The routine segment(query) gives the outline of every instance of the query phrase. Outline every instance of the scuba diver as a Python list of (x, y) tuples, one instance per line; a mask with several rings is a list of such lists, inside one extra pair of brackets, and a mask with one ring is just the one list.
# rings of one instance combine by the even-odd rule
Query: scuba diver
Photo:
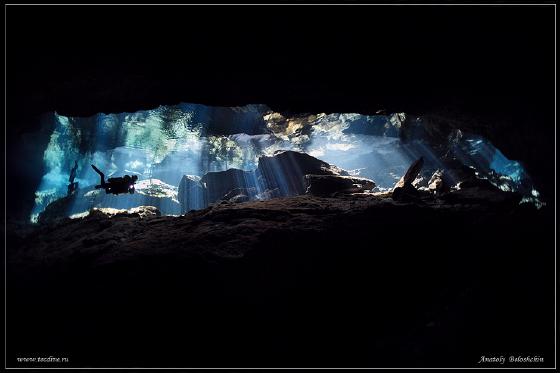
[(100, 175), (101, 181), (100, 185), (96, 185), (95, 188), (97, 189), (104, 188), (107, 194), (111, 193), (117, 195), (117, 194), (128, 193), (133, 194), (135, 191), (134, 185), (138, 177), (135, 175), (132, 176), (126, 175), (124, 177), (110, 178), (105, 182), (104, 174), (96, 167), (92, 164), (92, 168)]
[(69, 183), (67, 193), (67, 195), (69, 195), (73, 194), (78, 187), (78, 182), (74, 182), (76, 176), (76, 172), (78, 167), (78, 164), (76, 160), (74, 166), (71, 170), (69, 178)]

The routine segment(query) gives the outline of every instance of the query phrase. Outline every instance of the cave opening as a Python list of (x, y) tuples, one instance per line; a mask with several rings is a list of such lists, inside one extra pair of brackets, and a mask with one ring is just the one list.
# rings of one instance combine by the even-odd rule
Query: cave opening
[[(43, 133), (51, 133), (42, 157), (44, 173), (35, 194), (35, 204), (29, 218), (35, 223), (48, 206), (58, 201), (56, 215), (78, 217), (94, 208), (128, 209), (148, 205), (156, 207), (165, 215), (177, 215), (203, 208), (222, 199), (231, 189), (251, 187), (250, 199), (265, 200), (274, 196), (288, 196), (297, 193), (289, 189), (286, 183), (298, 172), (298, 165), (274, 170), (274, 183), (259, 164), (260, 157), (272, 157), (284, 151), (301, 152), (343, 169), (348, 175), (372, 180), (376, 185), (367, 192), (380, 193), (391, 191), (415, 158), (424, 157), (425, 166), (414, 182), (415, 187), (428, 191), (433, 176), (445, 173), (450, 188), (459, 188), (465, 166), (473, 171), (478, 179), (486, 179), (502, 191), (521, 193), (523, 202), (542, 203), (530, 177), (520, 163), (507, 157), (482, 136), (465, 132), (459, 128), (435, 129), (426, 118), (399, 113), (372, 115), (345, 113), (288, 115), (273, 111), (265, 105), (248, 105), (241, 107), (217, 107), (184, 103), (132, 113), (100, 114), (89, 117), (70, 117), (52, 113), (42, 116)], [(107, 177), (134, 175), (138, 177), (135, 194), (120, 196), (107, 194), (94, 186), (99, 183), (99, 176), (90, 168), (91, 163), (103, 170)], [(78, 188), (71, 196), (68, 192), (70, 172), (76, 161), (78, 167), (75, 177)], [(239, 180), (232, 185), (219, 176), (229, 171), (238, 173)], [(279, 193), (269, 193), (275, 186)]]

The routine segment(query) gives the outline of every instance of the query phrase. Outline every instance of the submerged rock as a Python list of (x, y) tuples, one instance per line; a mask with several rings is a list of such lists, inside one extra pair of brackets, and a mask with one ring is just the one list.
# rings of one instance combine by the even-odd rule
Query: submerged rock
[(501, 190), (495, 186), (489, 181), (484, 179), (470, 179), (460, 183), (458, 189), (442, 195), (442, 199), (449, 203), (476, 204), (502, 204), (514, 206), (519, 204), (522, 198), (522, 197), (519, 193), (511, 192), (506, 192)]
[(73, 216), (70, 218), (89, 217), (93, 217), (97, 216), (102, 217), (109, 218), (117, 216), (136, 217), (142, 218), (151, 217), (157, 217), (161, 216), (160, 210), (153, 206), (139, 206), (134, 208), (128, 209), (100, 208), (95, 208), (86, 213), (82, 216)]
[(392, 195), (393, 200), (412, 201), (416, 200), (420, 197), (420, 193), (413, 184), (413, 183), (423, 167), (424, 161), (423, 157), (420, 157), (419, 159), (412, 163), (408, 169), (403, 177), (398, 181), (393, 190)]
[(281, 151), (270, 157), (264, 156), (259, 158), (257, 172), (259, 176), (259, 181), (264, 189), (278, 189), (282, 196), (300, 195), (305, 194), (307, 187), (304, 177), (306, 175), (330, 175), (349, 176), (348, 172), (338, 167), (325, 162), (305, 153), (293, 151)]
[(181, 214), (187, 213), (188, 211), (201, 209), (207, 207), (206, 194), (204, 186), (201, 182), (201, 178), (199, 176), (191, 175), (183, 175), (178, 188), (178, 199), (181, 206)]
[(250, 188), (237, 188), (233, 189), (227, 193), (223, 196), (222, 200), (230, 200), (233, 198), (240, 196), (246, 196), (248, 201), (249, 200), (254, 200), (257, 194), (257, 189), (253, 187)]
[(442, 170), (436, 170), (433, 174), (428, 182), (428, 188), (431, 192), (438, 193), (442, 190), (444, 185), (443, 181), (443, 177), (444, 171)]
[(406, 202), (418, 201), (420, 197), (420, 193), (412, 184), (408, 183), (400, 187), (396, 187), (393, 191), (391, 196), (393, 200), (398, 201), (408, 201)]
[(403, 187), (406, 184), (410, 184), (411, 186), (420, 172), (424, 164), (424, 160), (422, 156), (420, 158), (411, 164), (411, 165), (408, 169), (403, 177), (399, 180), (395, 186), (395, 188), (399, 187)]
[(261, 200), (267, 200), (281, 197), (280, 189), (276, 188), (274, 189), (267, 189), (261, 193), (257, 194), (256, 199)]
[(320, 196), (330, 195), (336, 193), (358, 193), (371, 190), (375, 187), (375, 183), (369, 179), (357, 177), (334, 175), (306, 175), (305, 180), (307, 185), (306, 192), (308, 194)]
[(208, 204), (221, 200), (226, 194), (235, 189), (240, 188), (256, 188), (256, 178), (253, 171), (243, 171), (245, 170), (231, 168), (225, 171), (213, 172), (208, 172), (200, 179), (205, 188), (205, 192), (206, 200)]
[(232, 197), (227, 201), (229, 202), (236, 203), (247, 202), (251, 200), (249, 196), (243, 194), (239, 194)]
[(444, 163), (445, 171), (442, 176), (443, 186), (443, 191), (448, 191), (453, 188), (455, 188), (460, 183), (469, 180), (473, 180), (477, 179), (476, 174), (476, 170), (473, 168), (465, 165), (455, 158), (450, 159), (444, 159)]
[[(256, 200), (265, 200), (285, 196), (304, 195), (309, 187), (308, 181), (304, 179), (306, 175), (321, 176), (334, 176), (349, 177), (348, 172), (338, 167), (325, 162), (305, 153), (293, 151), (280, 151), (272, 156), (264, 156), (259, 158), (257, 170), (253, 171), (247, 171), (233, 168), (223, 171), (206, 173), (202, 178), (186, 175), (181, 179), (178, 196), (181, 206), (182, 213), (195, 209), (200, 209), (218, 201), (238, 202)], [(320, 181), (324, 186), (315, 185), (311, 190), (318, 190), (325, 188), (334, 192), (357, 192), (373, 188), (375, 184), (370, 179), (356, 178), (351, 178), (347, 180), (343, 178), (337, 181)], [(330, 183), (327, 187), (325, 183)]]
[(71, 212), (72, 206), (76, 198), (76, 194), (72, 194), (67, 196), (66, 196), (52, 202), (46, 207), (44, 211), (40, 213), (37, 220), (39, 224), (44, 224), (52, 222), (67, 217)]

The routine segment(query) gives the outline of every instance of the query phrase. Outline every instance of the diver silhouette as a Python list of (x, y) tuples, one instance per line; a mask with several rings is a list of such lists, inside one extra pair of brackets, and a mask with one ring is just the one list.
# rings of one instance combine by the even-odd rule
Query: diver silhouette
[(107, 194), (111, 193), (116, 195), (119, 194), (128, 193), (133, 194), (135, 191), (134, 185), (138, 177), (135, 175), (132, 176), (126, 175), (124, 177), (110, 178), (105, 183), (105, 175), (96, 167), (92, 163), (92, 167), (100, 176), (101, 181), (100, 185), (96, 185), (95, 188), (97, 189), (104, 188)]
[(76, 176), (76, 172), (78, 167), (78, 164), (76, 160), (75, 163), (72, 169), (71, 170), (69, 178), (69, 183), (67, 193), (67, 195), (70, 195), (74, 193), (74, 192), (78, 187), (78, 182), (74, 182)]

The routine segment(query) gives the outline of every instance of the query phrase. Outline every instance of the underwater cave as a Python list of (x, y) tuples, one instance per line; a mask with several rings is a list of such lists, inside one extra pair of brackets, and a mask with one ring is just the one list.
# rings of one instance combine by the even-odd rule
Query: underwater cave
[(200, 6), (7, 6), (5, 153), (6, 367), (22, 369), (267, 368), (552, 368), (556, 362), (556, 213), (555, 6), (509, 6), (365, 5), (354, 2), (344, 5)]
[[(470, 167), (479, 179), (486, 179), (502, 191), (521, 193), (523, 202), (542, 204), (529, 176), (519, 162), (507, 158), (484, 137), (450, 127), (433, 134), (433, 124), (421, 117), (408, 117), (405, 112), (387, 115), (319, 114), (284, 116), (261, 104), (229, 108), (189, 104), (162, 106), (153, 110), (116, 114), (99, 114), (86, 118), (61, 116), (55, 113), (43, 116), (43, 133), (50, 134), (43, 158), (45, 172), (41, 177), (30, 219), (35, 222), (50, 204), (64, 197), (64, 204), (57, 203), (48, 218), (79, 216), (93, 208), (127, 209), (147, 205), (157, 207), (163, 215), (178, 215), (205, 207), (220, 200), (234, 188), (256, 188), (250, 198), (256, 200), (268, 199), (272, 185), (280, 187), (299, 172), (297, 163), (291, 168), (276, 168), (276, 181), (268, 180), (259, 166), (259, 157), (271, 157), (283, 151), (302, 152), (345, 170), (351, 175), (373, 180), (376, 186), (368, 191), (372, 193), (390, 191), (404, 174), (411, 163), (422, 156), (426, 161), (414, 185), (428, 192), (429, 181), (437, 171), (446, 176), (448, 188), (459, 188), (461, 167)], [(137, 175), (134, 195), (115, 196), (93, 187), (99, 183), (99, 175), (90, 167), (91, 163), (102, 169), (106, 176)], [(71, 194), (67, 193), (70, 173), (75, 161), (77, 165), (75, 177), (78, 187)], [(224, 172), (230, 169), (245, 171), (242, 179), (232, 184)], [(279, 195), (294, 195), (293, 191), (280, 188)], [(191, 188), (179, 188), (184, 177)], [(219, 176), (208, 180), (207, 172)], [(192, 184), (200, 186), (193, 190)]]

